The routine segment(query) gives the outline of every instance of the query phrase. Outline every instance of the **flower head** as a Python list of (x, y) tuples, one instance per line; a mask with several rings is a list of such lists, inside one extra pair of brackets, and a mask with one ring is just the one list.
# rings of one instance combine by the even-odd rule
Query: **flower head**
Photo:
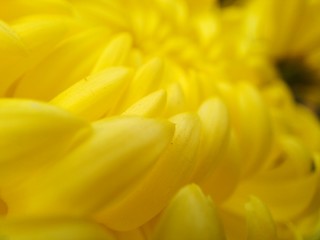
[(14, 0), (3, 2), (0, 12), (0, 63), (0, 235), (12, 239), (88, 239), (92, 240), (139, 239), (155, 240), (184, 239), (197, 240), (224, 239), (316, 239), (320, 230), (319, 205), (320, 124), (315, 113), (320, 104), (314, 86), (319, 86), (317, 41), (319, 32), (309, 27), (291, 44), (290, 38), (297, 35), (293, 30), (300, 16), (304, 25), (310, 26), (311, 18), (318, 18), (314, 9), (319, 7), (318, 1), (307, 0), (279, 1), (235, 1), (187, 0), (121, 0), (117, 1), (99, 0)]

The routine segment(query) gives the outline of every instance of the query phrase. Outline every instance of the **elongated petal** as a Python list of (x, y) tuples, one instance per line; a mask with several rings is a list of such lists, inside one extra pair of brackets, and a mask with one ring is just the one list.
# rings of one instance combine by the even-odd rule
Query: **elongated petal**
[(163, 111), (165, 107), (166, 101), (166, 92), (163, 90), (159, 90), (148, 95), (137, 102), (128, 108), (123, 114), (124, 115), (135, 115), (147, 117), (159, 117)]
[(186, 109), (186, 100), (183, 92), (180, 85), (176, 83), (171, 85), (170, 85), (167, 90), (167, 100), (165, 112), (165, 115), (170, 117), (174, 115), (178, 114), (185, 111)]
[(24, 42), (28, 50), (35, 56), (44, 55), (43, 53), (50, 53), (52, 50), (60, 41), (65, 34), (68, 29), (67, 18), (51, 15), (30, 15), (15, 21), (12, 27), (19, 35)]
[(226, 206), (236, 212), (241, 212), (241, 207), (245, 202), (248, 196), (253, 194), (262, 199), (269, 207), (276, 221), (284, 221), (298, 217), (306, 211), (316, 193), (318, 185), (319, 179), (318, 173), (313, 173), (301, 178), (296, 178), (292, 180), (288, 179), (280, 181), (274, 179), (272, 175), (254, 178), (249, 181), (245, 181), (239, 185), (229, 203), (229, 200)]
[(158, 58), (154, 58), (149, 61), (142, 66), (136, 73), (129, 87), (125, 97), (119, 108), (122, 109), (123, 107), (126, 108), (131, 105), (142, 97), (146, 96), (149, 93), (155, 90), (160, 84), (161, 79), (163, 70), (163, 61)]
[(117, 101), (127, 84), (130, 73), (129, 69), (120, 67), (116, 68), (109, 68), (103, 71), (93, 75), (78, 82), (67, 89), (52, 100), (51, 103), (67, 110), (77, 115), (89, 120), (96, 120), (109, 110), (116, 105)]
[(170, 145), (154, 167), (149, 171), (147, 176), (141, 182), (137, 187), (131, 189), (126, 198), (115, 200), (113, 204), (104, 209), (96, 215), (97, 220), (104, 222), (109, 227), (118, 230), (127, 230), (135, 228), (141, 225), (153, 217), (162, 210), (178, 189), (180, 189), (191, 177), (195, 163), (195, 155), (198, 147), (200, 136), (200, 126), (198, 117), (191, 114), (181, 114), (170, 119), (176, 126), (175, 134)]
[(277, 14), (280, 20), (275, 22), (277, 29), (277, 35), (274, 41), (275, 45), (274, 46), (274, 50), (278, 56), (287, 54), (286, 50), (288, 46), (292, 45), (292, 39), (296, 37), (297, 30), (297, 26), (301, 23), (301, 19), (305, 9), (308, 1), (294, 0), (285, 0), (280, 2), (278, 1), (273, 1), (278, 4), (275, 11), (281, 11), (281, 14)]
[(286, 54), (287, 47), (292, 43), (292, 38), (295, 38), (296, 28), (301, 20), (301, 16), (307, 1), (295, 0), (273, 1), (265, 1), (257, 0), (255, 1), (250, 1), (248, 9), (250, 18), (247, 20), (251, 21), (246, 24), (247, 27), (249, 25), (248, 32), (252, 34), (258, 34), (256, 37), (265, 41), (264, 44), (268, 46), (269, 53), (276, 57), (282, 56)]
[[(221, 158), (218, 164), (214, 170), (213, 170), (203, 178), (198, 183), (202, 188), (205, 193), (210, 195), (213, 200), (218, 204), (224, 201), (233, 193), (237, 186), (240, 182), (240, 177), (242, 172), (241, 157), (239, 146), (234, 135), (235, 134), (231, 134), (227, 147), (221, 156), (218, 156)], [(221, 187), (221, 183), (223, 183), (223, 187)]]
[[(103, 40), (107, 33), (102, 29), (98, 29), (94, 29), (88, 30), (72, 36), (66, 39), (54, 49), (49, 56), (29, 72), (27, 72), (20, 82), (15, 92), (15, 97), (29, 97), (44, 100), (50, 100), (63, 90), (87, 76), (91, 71), (94, 64), (98, 57), (100, 50), (104, 44)], [(48, 27), (49, 34), (53, 34), (52, 33)], [(36, 40), (34, 44), (38, 43)]]
[(111, 66), (116, 66), (124, 64), (125, 61), (131, 47), (132, 41), (131, 36), (127, 33), (123, 33), (114, 37), (106, 47), (93, 69), (93, 72), (97, 72)]
[[(276, 12), (281, 10), (277, 8), (277, 1), (267, 1), (260, 0), (256, 1), (250, 1), (250, 4), (247, 10), (248, 11), (247, 15), (245, 19), (245, 23), (244, 27), (246, 28), (247, 39), (251, 40), (252, 39), (258, 39), (256, 38), (264, 39), (268, 43), (264, 47), (268, 49), (268, 54), (273, 55), (272, 47), (270, 43), (275, 43), (271, 40), (276, 36), (276, 20), (279, 20), (275, 16), (279, 16), (278, 12)], [(253, 46), (250, 43), (249, 46)]]
[(10, 58), (15, 58), (21, 56), (19, 57), (26, 55), (27, 51), (25, 46), (19, 35), (8, 25), (4, 22), (0, 20), (0, 45), (1, 57), (2, 63), (5, 63), (4, 58), (10, 62), (11, 64)]
[(122, 1), (86, 1), (70, 0), (77, 12), (81, 13), (81, 20), (84, 20), (85, 24), (92, 24), (95, 26), (99, 25), (105, 27), (118, 30), (116, 31), (124, 31), (124, 29), (128, 29), (130, 23), (128, 22), (126, 18), (128, 14), (126, 10), (127, 8), (123, 8)]
[(177, 239), (194, 240), (210, 240), (208, 239), (222, 240), (226, 240), (223, 229), (216, 211), (210, 198), (208, 198), (202, 193), (200, 188), (196, 185), (188, 185), (180, 190), (171, 201), (168, 206), (160, 216), (160, 219), (156, 226), (156, 229), (152, 240), (173, 240)]
[(207, 173), (213, 171), (213, 169), (218, 163), (218, 154), (224, 151), (227, 145), (227, 141), (229, 136), (229, 132), (230, 128), (227, 110), (226, 107), (222, 101), (218, 99), (210, 99), (203, 103), (200, 107), (198, 111), (202, 126), (202, 137), (201, 142), (198, 153), (198, 163), (195, 169), (194, 178), (199, 179), (203, 178)]
[(1, 238), (13, 240), (56, 240), (61, 239), (94, 240), (116, 240), (115, 236), (111, 232), (99, 225), (89, 221), (73, 219), (29, 219), (25, 218), (20, 220), (8, 220), (0, 219), (0, 234)]
[(29, 100), (5, 99), (1, 99), (0, 102), (0, 164), (7, 164), (16, 166), (20, 168), (30, 166), (28, 167), (36, 166), (40, 163), (48, 162), (52, 159), (57, 158), (69, 148), (77, 136), (77, 135), (90, 129), (87, 123), (60, 109), (47, 104)]
[(270, 150), (273, 139), (273, 133), (268, 109), (257, 89), (254, 86), (244, 83), (233, 88), (229, 85), (225, 84), (221, 89), (224, 100), (229, 109), (231, 123), (239, 140), (240, 149), (245, 157), (244, 159), (244, 169), (243, 167), (244, 174), (249, 175), (264, 165)]
[(149, 168), (157, 162), (159, 156), (168, 145), (172, 137), (174, 128), (172, 124), (166, 121), (127, 117), (122, 117), (99, 122), (93, 124), (93, 133), (70, 153), (48, 169), (32, 176), (27, 180), (20, 184), (18, 189), (5, 189), (4, 199), (8, 202), (11, 215), (43, 215), (50, 214), (57, 215), (61, 214), (66, 215), (90, 215), (114, 201), (118, 195), (124, 194), (131, 185), (139, 181)]
[[(4, 94), (10, 85), (15, 80), (17, 68), (17, 64), (23, 60), (27, 55), (27, 50), (22, 40), (18, 34), (9, 26), (5, 22), (0, 21), (0, 63), (1, 61), (0, 69), (0, 73), (2, 77), (0, 84), (0, 96)], [(13, 64), (15, 67), (15, 69), (12, 68)]]
[[(316, 0), (317, 1), (294, 1), (287, 3), (289, 1), (284, 1), (284, 7), (287, 8), (287, 4), (291, 5), (291, 9), (291, 15), (296, 15), (297, 21), (292, 23), (293, 26), (291, 31), (294, 31), (295, 35), (295, 40), (290, 42), (289, 49), (292, 54), (295, 55), (303, 54), (307, 58), (309, 54), (312, 55), (313, 51), (317, 49), (319, 45), (320, 33), (319, 28), (312, 27), (315, 25), (318, 25), (320, 22), (319, 14), (318, 13), (320, 9), (320, 2)], [(305, 8), (301, 8), (301, 4), (303, 7)], [(296, 9), (292, 8), (292, 7), (296, 7)]]
[(56, 14), (67, 15), (71, 14), (72, 8), (71, 10), (71, 6), (68, 1), (62, 0), (36, 0), (32, 1), (16, 0), (9, 1), (4, 1), (1, 3), (0, 14), (1, 18), (7, 21), (11, 21), (28, 15), (41, 14)]
[[(25, 53), (19, 58), (13, 53), (5, 55), (6, 51), (1, 51), (1, 55), (9, 60), (3, 60), (0, 69), (3, 80), (1, 81), (0, 94), (8, 89), (8, 87), (16, 81), (28, 70), (33, 67), (46, 57), (54, 48), (58, 44), (65, 34), (68, 27), (66, 19), (57, 17), (58, 16), (36, 15), (23, 18), (13, 24), (11, 32), (14, 32), (18, 37), (17, 41), (23, 42), (23, 46)], [(32, 90), (39, 83), (38, 81), (37, 84), (33, 85)], [(6, 49), (12, 51), (8, 46)], [(12, 58), (16, 58), (13, 61)], [(11, 67), (14, 66), (14, 69)]]
[(275, 224), (270, 213), (265, 205), (258, 199), (252, 196), (250, 202), (246, 204), (245, 209), (246, 207), (247, 225), (248, 228), (247, 233), (247, 240), (277, 240), (278, 238), (276, 232)]

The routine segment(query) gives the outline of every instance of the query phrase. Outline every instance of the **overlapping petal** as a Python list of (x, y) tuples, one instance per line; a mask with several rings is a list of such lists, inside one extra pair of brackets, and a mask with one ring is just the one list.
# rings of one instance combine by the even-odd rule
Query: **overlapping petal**
[(316, 25), (319, 21), (319, 0), (248, 0), (244, 1), (188, 0), (120, 0), (116, 1), (96, 0), (13, 0), (2, 2), (0, 12), (0, 213), (0, 237), (17, 240), (104, 239), (109, 240), (208, 239), (248, 240), (263, 239), (317, 239), (319, 235), (319, 211), (320, 191), (319, 178), (320, 134), (319, 117), (319, 46), (320, 32)]
[(99, 214), (100, 210), (112, 204), (117, 197), (126, 199), (127, 191), (138, 182), (142, 176), (147, 174), (152, 165), (156, 165), (158, 158), (170, 142), (173, 134), (174, 126), (166, 121), (127, 117), (97, 122), (93, 124), (91, 134), (84, 139), (48, 168), (29, 176), (12, 188), (2, 188), (3, 199), (7, 201), (10, 209), (9, 216), (45, 216), (49, 214), (53, 216), (89, 216), (95, 213)]
[(154, 240), (160, 240), (182, 239), (191, 240), (195, 239), (204, 240), (214, 239), (221, 240), (226, 240), (224, 231), (219, 219), (218, 214), (210, 198), (206, 197), (198, 186), (194, 185), (188, 185), (180, 190), (171, 201), (167, 207), (159, 217), (159, 222), (157, 223), (154, 235), (151, 239)]

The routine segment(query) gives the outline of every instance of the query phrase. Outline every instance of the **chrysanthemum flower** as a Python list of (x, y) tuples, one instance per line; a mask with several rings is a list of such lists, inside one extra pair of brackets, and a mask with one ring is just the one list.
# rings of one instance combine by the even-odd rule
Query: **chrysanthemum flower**
[[(320, 8), (320, 2), (316, 0), (308, 0), (304, 1), (298, 0), (277, 1), (273, 0), (269, 1), (259, 0), (255, 1), (251, 0), (237, 0), (232, 6), (225, 8), (224, 17), (226, 24), (236, 30), (230, 31), (231, 35), (239, 37), (238, 48), (241, 53), (256, 58), (261, 58), (271, 65), (275, 67), (279, 77), (283, 79), (290, 88), (298, 102), (306, 105), (318, 114), (320, 114), (320, 100), (319, 96), (320, 80), (319, 65), (320, 31), (317, 25), (320, 20), (319, 12)], [(248, 56), (245, 58), (250, 59)]]
[[(320, 123), (312, 110), (296, 103), (297, 92), (286, 87), (273, 64), (286, 56), (284, 52), (266, 50), (265, 42), (255, 41), (250, 37), (260, 35), (259, 27), (249, 25), (249, 19), (256, 19), (263, 1), (248, 7), (221, 9), (221, 3), (209, 0), (140, 0), (33, 0), (1, 1), (0, 25), (0, 239), (25, 240), (116, 240), (159, 240), (182, 239), (199, 240), (268, 239), (318, 239), (320, 226), (319, 187), (320, 139)], [(278, 8), (270, 8), (270, 15)], [(306, 96), (314, 96), (306, 90)], [(310, 0), (308, 4), (319, 4)]]

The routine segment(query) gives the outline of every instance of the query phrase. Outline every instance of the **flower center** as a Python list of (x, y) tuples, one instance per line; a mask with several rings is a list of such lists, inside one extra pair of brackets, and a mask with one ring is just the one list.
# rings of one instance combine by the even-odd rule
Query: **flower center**
[(302, 58), (284, 58), (276, 61), (276, 67), (281, 77), (286, 83), (290, 88), (297, 103), (301, 103), (308, 107), (313, 111), (320, 117), (320, 105), (318, 93), (320, 89), (320, 79), (316, 73), (313, 69), (306, 65)]

